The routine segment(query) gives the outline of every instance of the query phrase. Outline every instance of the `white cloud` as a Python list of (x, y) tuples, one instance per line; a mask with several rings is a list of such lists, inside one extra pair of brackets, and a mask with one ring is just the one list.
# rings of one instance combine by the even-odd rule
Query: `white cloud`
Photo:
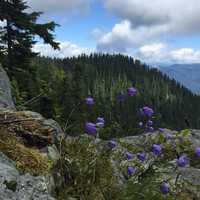
[(190, 33), (194, 34), (200, 32), (200, 26), (196, 25), (199, 23), (200, 14), (199, 9), (200, 11), (200, 4), (199, 0), (155, 0), (151, 1), (147, 0), (106, 0), (106, 7), (111, 11), (123, 19), (127, 19), (131, 21), (132, 25), (136, 27), (141, 26), (149, 26), (147, 27), (154, 26), (160, 24), (167, 26), (169, 31), (175, 33), (182, 33), (180, 34)]
[(135, 28), (132, 26), (130, 21), (126, 20), (125, 20), (120, 23), (115, 25), (114, 26), (110, 32), (102, 34), (100, 36), (97, 40), (97, 48), (99, 51), (118, 52), (128, 52), (130, 48), (135, 48), (144, 44), (147, 42), (153, 41), (157, 40), (158, 36), (159, 36), (166, 32), (167, 27), (160, 25), (155, 26), (152, 28), (147, 27), (143, 26)]
[(154, 63), (177, 62), (181, 63), (196, 62), (200, 62), (200, 51), (189, 48), (176, 49), (170, 47), (169, 39), (174, 39), (177, 37), (188, 36), (192, 36), (200, 33), (200, 26), (198, 26), (200, 15), (200, 4), (199, 0), (155, 0), (151, 1), (147, 0), (106, 0), (105, 4), (108, 10), (114, 13), (121, 18), (121, 22), (114, 25), (112, 29), (108, 32), (102, 32), (95, 38), (97, 42), (97, 50), (99, 51), (116, 53), (114, 52), (124, 53), (138, 57), (149, 63)]
[(28, 4), (31, 8), (32, 10), (41, 11), (47, 13), (52, 13), (63, 12), (67, 14), (69, 12), (77, 11), (78, 10), (80, 12), (84, 12), (87, 10), (88, 10), (91, 0), (27, 0)]
[(42, 56), (47, 56), (52, 57), (63, 58), (68, 57), (77, 56), (84, 53), (86, 54), (90, 54), (93, 50), (89, 48), (80, 47), (77, 45), (67, 41), (65, 42), (61, 42), (60, 45), (60, 50), (54, 50), (50, 45), (44, 44), (36, 44), (33, 49), (35, 52), (39, 52)]
[(180, 49), (174, 50), (170, 52), (171, 58), (172, 56), (172, 61), (180, 62), (184, 61), (184, 63), (200, 63), (200, 51), (198, 50), (194, 51), (196, 50), (189, 48), (182, 48)]
[(166, 60), (168, 56), (167, 49), (168, 48), (166, 44), (162, 43), (153, 43), (151, 44), (145, 45), (139, 48), (137, 54), (137, 56), (143, 60), (144, 60), (149, 63), (159, 63)]
[[(131, 51), (130, 51), (124, 54), (131, 56), (135, 58), (141, 59), (142, 61), (150, 64), (171, 63), (200, 63), (200, 51), (189, 48), (172, 49), (172, 48), (165, 43), (158, 42), (160, 43), (150, 43), (142, 46), (136, 49), (135, 52)], [(44, 44), (39, 44), (35, 45), (33, 49), (35, 52), (39, 52), (41, 55), (45, 56), (61, 58), (76, 56), (83, 54), (88, 54), (96, 52), (96, 49), (88, 48), (84, 47), (80, 47), (77, 45), (67, 41), (65, 42), (61, 42), (60, 46), (60, 50), (55, 50), (48, 45)]]
[(153, 43), (151, 44), (145, 45), (139, 48), (135, 56), (148, 63), (154, 64), (158, 63), (200, 63), (200, 51), (189, 48), (184, 48), (174, 49), (170, 48), (167, 44), (163, 43)]

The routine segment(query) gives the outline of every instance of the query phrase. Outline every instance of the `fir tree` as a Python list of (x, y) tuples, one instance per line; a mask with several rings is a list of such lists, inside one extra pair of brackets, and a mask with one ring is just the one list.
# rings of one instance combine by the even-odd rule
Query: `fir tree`
[(0, 0), (0, 20), (4, 22), (0, 29), (0, 52), (1, 56), (6, 57), (7, 63), (3, 63), (8, 69), (8, 71), (12, 71), (20, 68), (25, 70), (29, 67), (30, 59), (37, 55), (36, 53), (32, 52), (32, 46), (36, 43), (35, 36), (39, 36), (44, 42), (51, 45), (55, 49), (59, 49), (59, 44), (54, 41), (54, 37), (53, 32), (57, 25), (53, 22), (42, 24), (37, 23), (37, 18), (43, 13), (39, 12), (27, 12), (28, 7), (26, 2), (22, 0)]

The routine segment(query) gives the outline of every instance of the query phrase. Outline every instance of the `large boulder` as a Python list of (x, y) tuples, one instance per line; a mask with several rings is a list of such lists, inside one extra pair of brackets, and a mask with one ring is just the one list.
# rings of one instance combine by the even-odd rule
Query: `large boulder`
[(29, 111), (19, 111), (3, 109), (0, 112), (0, 200), (53, 200), (52, 194), (54, 193), (56, 182), (55, 184), (54, 176), (55, 172), (54, 167), (60, 157), (60, 154), (56, 146), (57, 142), (64, 136), (62, 129), (54, 120), (46, 119), (37, 113)]
[(5, 71), (2, 67), (0, 63), (0, 108), (15, 109), (15, 105), (14, 105), (11, 93), (11, 85), (8, 77)]

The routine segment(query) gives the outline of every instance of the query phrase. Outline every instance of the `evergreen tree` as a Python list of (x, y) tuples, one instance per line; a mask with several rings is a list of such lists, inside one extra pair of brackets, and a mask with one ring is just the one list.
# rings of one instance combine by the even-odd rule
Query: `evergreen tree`
[(0, 29), (0, 55), (6, 57), (7, 63), (2, 63), (7, 67), (9, 72), (20, 68), (21, 69), (26, 70), (29, 66), (30, 62), (30, 58), (32, 58), (38, 54), (32, 52), (32, 47), (36, 42), (34, 38), (38, 36), (43, 39), (44, 42), (51, 45), (55, 49), (59, 49), (59, 44), (56, 42), (54, 40), (53, 32), (57, 24), (53, 22), (42, 24), (37, 23), (37, 18), (43, 13), (39, 12), (32, 12), (30, 13), (27, 11), (28, 7), (26, 2), (22, 0), (0, 0), (0, 20), (4, 22)]
[[(139, 116), (139, 108), (146, 105), (151, 107), (156, 111), (153, 119), (155, 127), (165, 127), (174, 129), (195, 128), (200, 128), (200, 116), (199, 118), (200, 108), (199, 103), (200, 97), (193, 94), (186, 88), (182, 86), (174, 80), (172, 80), (156, 69), (150, 68), (141, 62), (130, 57), (119, 55), (103, 55), (96, 54), (88, 56), (84, 55), (70, 58), (60, 59), (44, 58), (38, 57), (34, 59), (33, 64), (37, 69), (37, 82), (34, 90), (30, 88), (30, 94), (39, 87), (39, 91), (43, 90), (41, 85), (46, 85), (47, 90), (44, 95), (51, 101), (45, 101), (46, 108), (48, 104), (48, 110), (41, 109), (41, 105), (44, 105), (44, 99), (42, 97), (28, 107), (28, 109), (39, 111), (45, 116), (51, 117), (57, 120), (63, 127), (68, 120), (68, 126), (67, 133), (72, 135), (79, 134), (83, 131), (83, 125), (85, 121), (90, 121), (95, 122), (98, 116), (103, 116), (106, 120), (106, 125), (103, 132), (104, 137), (109, 138), (134, 134), (139, 134), (141, 130), (138, 129), (138, 123), (142, 120)], [(138, 94), (133, 98), (127, 96), (127, 89), (131, 86), (138, 88)], [(90, 108), (84, 104), (84, 99), (88, 96), (92, 96), (96, 103)], [(117, 98), (120, 92), (125, 95), (125, 101), (119, 102)], [(69, 113), (74, 110), (72, 115)]]

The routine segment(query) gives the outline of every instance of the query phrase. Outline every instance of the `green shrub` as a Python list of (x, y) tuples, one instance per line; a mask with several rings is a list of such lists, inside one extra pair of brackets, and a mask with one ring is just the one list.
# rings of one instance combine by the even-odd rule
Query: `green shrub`
[(91, 138), (83, 136), (78, 138), (70, 138), (62, 142), (60, 147), (61, 153), (61, 159), (57, 167), (61, 169), (62, 185), (57, 188), (57, 192), (60, 200), (64, 200), (72, 198), (83, 200), (117, 200), (119, 196), (119, 190), (116, 177), (112, 174), (114, 174), (108, 151), (100, 151), (100, 146), (98, 145), (96, 140), (92, 140)]

